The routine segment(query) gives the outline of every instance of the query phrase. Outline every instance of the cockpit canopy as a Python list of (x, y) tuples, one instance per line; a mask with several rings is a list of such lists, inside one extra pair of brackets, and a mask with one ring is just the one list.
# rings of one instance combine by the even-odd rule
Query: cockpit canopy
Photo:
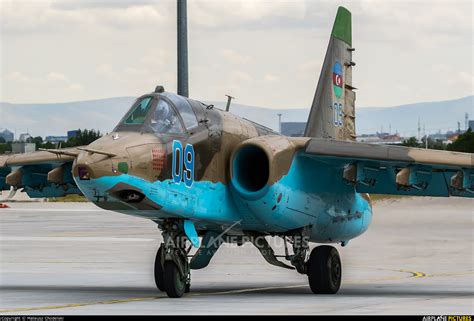
[(157, 134), (182, 135), (186, 132), (198, 127), (198, 121), (194, 111), (188, 100), (183, 97), (171, 93), (165, 92), (158, 95), (143, 96), (138, 98), (115, 129), (115, 131), (134, 131), (153, 132)]

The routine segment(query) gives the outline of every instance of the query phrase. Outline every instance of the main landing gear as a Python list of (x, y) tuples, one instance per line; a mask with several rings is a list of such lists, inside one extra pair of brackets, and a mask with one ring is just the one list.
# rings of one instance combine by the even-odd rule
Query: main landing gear
[(340, 258), (337, 249), (331, 246), (319, 246), (313, 249), (307, 262), (306, 263), (306, 270), (310, 287), (313, 293), (318, 294), (333, 294), (337, 293), (341, 285), (342, 271), (342, 267)]
[[(342, 270), (341, 259), (335, 247), (325, 245), (314, 248), (308, 258), (309, 247), (308, 242), (308, 231), (301, 229), (290, 234), (280, 235), (285, 242), (285, 255), (276, 255), (262, 234), (248, 232), (249, 241), (255, 245), (268, 263), (281, 267), (293, 269), (300, 273), (308, 276), (309, 286), (314, 294), (336, 294), (341, 286)], [(193, 245), (186, 246), (188, 238), (183, 230), (183, 222), (178, 220), (167, 220), (160, 223), (160, 227), (163, 231), (163, 242), (158, 249), (155, 261), (154, 272), (155, 282), (158, 289), (166, 293), (170, 298), (177, 298), (181, 297), (190, 290), (190, 268), (197, 269), (205, 267), (218, 247), (206, 243), (207, 233), (203, 238), (203, 246), (213, 254), (199, 255), (195, 254), (190, 264), (188, 260), (188, 255)], [(286, 258), (291, 265), (279, 261), (278, 257)], [(287, 243), (291, 243), (293, 254), (289, 252)]]
[[(313, 293), (318, 294), (333, 294), (337, 293), (341, 285), (342, 273), (342, 266), (339, 254), (336, 248), (326, 245), (314, 247), (308, 259), (306, 260), (307, 254), (309, 250), (307, 233), (304, 229), (289, 236), (284, 236), (285, 246), (285, 258), (290, 261), (299, 273), (303, 274), (307, 274), (310, 287)], [(287, 241), (292, 245), (294, 255), (290, 255), (287, 247)]]
[(187, 239), (177, 221), (168, 221), (163, 223), (162, 227), (163, 231), (163, 242), (157, 252), (154, 269), (155, 282), (158, 289), (167, 293), (170, 298), (178, 298), (190, 290), (190, 269), (187, 255), (191, 247), (186, 250), (186, 241)]

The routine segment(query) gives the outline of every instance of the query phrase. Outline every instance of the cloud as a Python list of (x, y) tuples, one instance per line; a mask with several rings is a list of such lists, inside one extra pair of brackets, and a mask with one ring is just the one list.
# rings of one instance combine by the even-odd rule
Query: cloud
[[(449, 6), (445, 1), (439, 0), (432, 1), (388, 1), (375, 3), (371, 1), (360, 1), (358, 6), (352, 11), (354, 23), (361, 28), (360, 32), (364, 40), (377, 42), (384, 41), (410, 42), (411, 45), (437, 48), (443, 44), (461, 41), (466, 36), (472, 36), (472, 13), (473, 7), (472, 2), (459, 0), (453, 2)], [(372, 28), (377, 25), (377, 32)]]
[(96, 66), (95, 70), (98, 74), (103, 75), (108, 75), (112, 73), (112, 66), (110, 64), (104, 63), (97, 66)]
[(151, 49), (147, 51), (143, 57), (141, 58), (139, 62), (148, 66), (152, 65), (155, 66), (161, 66), (165, 64), (166, 63), (168, 63), (171, 58), (171, 54), (169, 50), (167, 50), (160, 48), (154, 48), (156, 49)]
[[(3, 33), (57, 33), (84, 28), (91, 30), (95, 28), (109, 28), (123, 30), (133, 29), (162, 28), (174, 29), (176, 22), (176, 1), (140, 0), (67, 0), (55, 1), (51, 0), (31, 1), (2, 0), (1, 23)], [(472, 34), (472, 2), (459, 0), (453, 1), (454, 5), (446, 5), (445, 0), (430, 1), (428, 6), (427, 1), (388, 1), (384, 2), (368, 0), (354, 1), (346, 0), (342, 2), (352, 11), (354, 25), (365, 39), (375, 41), (414, 41), (424, 36), (423, 45), (432, 44), (434, 39), (446, 42), (460, 41), (461, 37)], [(189, 26), (193, 29), (219, 32), (231, 30), (305, 29), (312, 28), (325, 28), (333, 23), (336, 6), (332, 1), (296, 0), (291, 1), (243, 0), (210, 1), (206, 0), (188, 1)], [(410, 28), (410, 33), (400, 32)]]
[[(7, 32), (16, 33), (59, 33), (68, 30), (86, 27), (90, 29), (103, 27), (117, 29), (140, 28), (174, 28), (176, 21), (176, 6), (175, 1), (131, 0), (67, 0), (55, 1), (51, 0), (31, 1), (2, 0), (2, 29)], [(222, 2), (216, 1), (197, 0), (188, 2), (188, 9), (189, 25), (194, 28), (205, 29), (213, 28), (232, 29), (267, 28), (296, 26), (304, 21), (306, 5), (306, 0), (283, 1), (279, 0), (270, 2), (266, 0), (240, 1), (231, 0)], [(61, 28), (56, 27), (61, 24)]]
[(46, 78), (51, 81), (57, 81), (64, 82), (68, 82), (68, 80), (64, 74), (56, 72), (51, 72), (47, 74)]
[(250, 56), (241, 54), (231, 49), (222, 49), (220, 52), (221, 56), (225, 58), (228, 61), (234, 64), (244, 64), (250, 62), (252, 58)]
[(322, 68), (323, 60), (309, 59), (295, 65), (295, 71), (297, 76), (305, 81), (309, 79), (313, 80), (317, 79), (320, 72)]
[(49, 1), (21, 1), (3, 0), (1, 4), (0, 18), (1, 17), (0, 25), (3, 35), (7, 35), (49, 33), (54, 33), (63, 32), (72, 28), (77, 28), (78, 25), (90, 25), (93, 21), (92, 16), (82, 14), (76, 11), (62, 11), (51, 8)]
[(108, 8), (126, 8), (136, 6), (150, 5), (155, 4), (159, 4), (159, 1), (153, 0), (91, 0), (54, 0), (51, 4), (53, 8), (64, 10), (79, 10), (95, 8), (99, 8), (103, 9)]
[[(37, 76), (29, 75), (23, 73), (19, 71), (14, 71), (2, 76), (6, 81), (0, 79), (0, 83), (2, 83), (3, 94), (19, 91), (20, 92), (24, 92), (25, 88), (28, 88), (28, 94), (37, 93), (43, 94), (58, 91), (62, 93), (75, 92), (79, 92), (83, 90), (84, 86), (77, 82), (72, 82), (63, 73), (57, 72), (50, 72), (46, 74)], [(23, 94), (22, 98), (26, 98)], [(3, 96), (1, 99), (5, 99)]]
[(312, 59), (311, 60), (307, 60), (297, 65), (297, 71), (302, 72), (306, 72), (311, 71), (309, 72), (318, 71), (322, 68), (322, 65), (323, 61)]
[[(172, 19), (169, 15), (164, 14), (158, 6), (145, 5), (143, 6), (132, 6), (119, 9), (97, 10), (92, 11), (96, 20), (95, 23), (99, 25), (103, 25), (109, 27), (122, 29), (133, 28), (154, 28), (157, 26), (174, 23), (176, 19)], [(100, 11), (100, 14), (95, 14)]]
[(32, 81), (33, 80), (22, 73), (17, 71), (15, 71), (10, 73), (5, 76), (6, 80), (19, 83), (22, 84), (26, 84)]
[[(205, 100), (221, 99), (226, 91), (251, 104), (272, 104), (276, 107), (308, 106), (313, 96), (337, 6), (341, 4), (351, 10), (353, 19), (354, 59), (357, 65), (354, 69), (354, 83), (360, 90), (357, 94), (358, 105), (393, 105), (420, 100), (446, 99), (473, 93), (472, 1), (394, 1), (342, 0), (338, 3), (317, 0), (274, 1), (266, 0), (188, 1), (190, 87), (192, 96)], [(160, 83), (173, 91), (176, 83), (176, 2), (172, 0), (43, 0), (39, 1), (1, 0), (0, 21), (2, 53), (2, 95), (12, 101), (28, 99), (33, 102), (58, 101), (141, 94)], [(283, 82), (288, 92), (274, 93), (275, 81)], [(397, 84), (404, 88), (417, 88), (398, 93)], [(25, 86), (29, 86), (28, 96), (24, 94)]]
[(280, 80), (281, 79), (277, 76), (272, 74), (266, 74), (264, 77), (264, 81), (267, 82), (275, 82)]
[(471, 88), (474, 92), (474, 73), (470, 70), (460, 70), (456, 69), (449, 65), (445, 64), (437, 64), (432, 66), (432, 70), (442, 82), (449, 86), (455, 86), (461, 88), (467, 88), (465, 89)]
[(37, 1), (22, 1), (2, 0), (1, 20), (0, 24), (3, 34), (31, 34), (44, 33), (51, 34), (62, 33), (73, 30), (105, 28), (120, 29), (136, 28), (141, 29), (159, 26), (163, 27), (175, 22), (168, 11), (170, 2), (166, 2), (162, 5), (152, 5), (152, 1), (142, 1), (135, 3), (131, 1), (97, 1), (53, 1), (49, 0)]
[(193, 25), (203, 28), (215, 28), (236, 29), (257, 28), (280, 27), (303, 19), (305, 14), (306, 5), (306, 1), (302, 0), (284, 1), (279, 0), (273, 1), (263, 0), (245, 1), (238, 1), (232, 0), (219, 2), (215, 1), (201, 1), (188, 1), (188, 6)]
[[(130, 60), (127, 65), (116, 66), (109, 63), (101, 63), (95, 67), (95, 71), (99, 76), (107, 78), (114, 81), (124, 81), (128, 82), (132, 80), (141, 83), (143, 79), (147, 78), (151, 79), (155, 79), (159, 73), (160, 78), (165, 74), (169, 75), (164, 70), (170, 67), (169, 62), (171, 60), (171, 56), (170, 52), (160, 48), (153, 48), (145, 51), (140, 59), (134, 60)], [(174, 64), (172, 69), (174, 70)]]
[(231, 72), (230, 77), (231, 81), (239, 82), (243, 82), (247, 83), (253, 81), (253, 77), (249, 74), (245, 72), (238, 70)]
[(67, 90), (76, 91), (81, 91), (85, 88), (80, 84), (76, 83), (72, 83), (74, 84), (70, 84), (67, 88), (69, 89)]

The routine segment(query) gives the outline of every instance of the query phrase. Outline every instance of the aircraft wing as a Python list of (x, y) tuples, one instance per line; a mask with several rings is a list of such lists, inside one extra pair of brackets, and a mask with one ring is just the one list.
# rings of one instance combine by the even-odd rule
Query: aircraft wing
[(22, 154), (6, 155), (0, 156), (0, 190), (10, 190), (11, 187), (18, 189), (22, 188), (29, 196), (34, 198), (43, 197), (58, 197), (70, 194), (82, 194), (75, 184), (72, 175), (72, 164), (79, 151), (77, 148), (68, 148), (66, 149), (54, 149)]
[(377, 145), (315, 138), (311, 138), (306, 145), (304, 155), (336, 169), (338, 177), (335, 177), (355, 186), (357, 191), (361, 193), (384, 194), (428, 196), (449, 196), (474, 197), (474, 154), (385, 145)]

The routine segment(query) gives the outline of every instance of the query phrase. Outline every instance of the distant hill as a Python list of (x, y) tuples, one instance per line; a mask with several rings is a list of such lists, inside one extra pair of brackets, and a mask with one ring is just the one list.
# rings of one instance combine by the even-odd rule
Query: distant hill
[(118, 97), (105, 99), (64, 103), (38, 104), (22, 104), (0, 103), (0, 128), (7, 128), (12, 131), (16, 131), (17, 136), (22, 133), (29, 131), (32, 136), (66, 135), (68, 130), (81, 128), (98, 129), (102, 132), (110, 132), (116, 125), (136, 98), (130, 97)]
[(381, 131), (381, 125), (383, 125), (384, 131), (388, 131), (388, 126), (391, 125), (392, 133), (397, 130), (406, 136), (415, 136), (417, 132), (418, 120), (420, 118), (421, 128), (425, 124), (427, 133), (434, 133), (440, 130), (444, 132), (448, 130), (453, 130), (457, 129), (457, 122), (461, 122), (461, 129), (464, 129), (464, 121), (465, 113), (469, 114), (470, 119), (474, 119), (474, 96), (470, 96), (459, 99), (435, 102), (425, 102), (385, 108), (360, 108), (356, 109), (356, 129), (358, 134), (367, 133), (373, 133), (377, 131)]
[[(28, 130), (33, 136), (65, 135), (68, 130), (80, 128), (98, 129), (105, 133), (112, 130), (133, 102), (135, 97), (119, 97), (106, 99), (64, 103), (40, 104), (22, 104), (0, 103), (0, 128), (7, 128), (19, 134)], [(439, 129), (443, 131), (457, 128), (457, 121), (461, 122), (461, 128), (464, 128), (464, 113), (468, 112), (472, 120), (474, 116), (474, 95), (459, 99), (437, 102), (426, 102), (390, 107), (365, 108), (361, 107), (356, 107), (356, 128), (358, 134), (372, 133), (383, 130), (388, 131), (390, 125), (392, 133), (397, 131), (406, 136), (416, 135), (418, 118), (420, 118), (422, 125), (426, 123), (426, 130), (431, 133)], [(233, 103), (231, 107), (231, 112), (274, 129), (278, 129), (278, 113), (282, 113), (282, 121), (289, 122), (306, 121), (309, 113), (309, 108), (283, 109), (277, 109), (249, 106)], [(224, 108), (226, 102), (207, 102), (213, 104), (217, 107)]]

